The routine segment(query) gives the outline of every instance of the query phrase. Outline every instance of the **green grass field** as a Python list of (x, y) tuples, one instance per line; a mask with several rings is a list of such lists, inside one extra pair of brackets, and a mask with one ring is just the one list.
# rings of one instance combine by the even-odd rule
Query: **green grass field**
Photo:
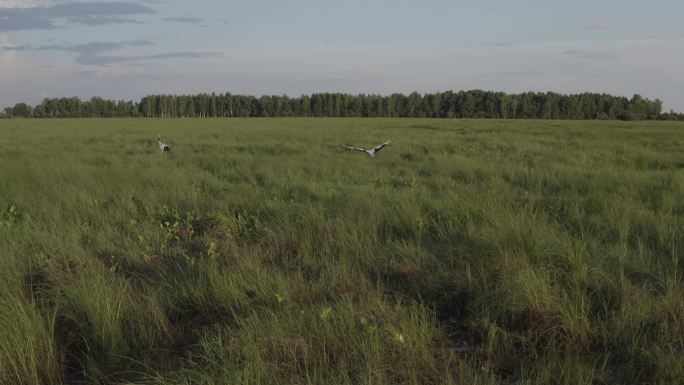
[[(681, 384), (684, 373), (684, 214), (684, 123), (371, 119), (95, 120), (14, 120), (0, 121), (0, 384), (596, 384)], [(343, 150), (342, 144), (370, 146), (389, 139), (394, 141), (375, 158)], [(171, 156), (161, 156), (155, 140), (158, 133), (172, 146)]]

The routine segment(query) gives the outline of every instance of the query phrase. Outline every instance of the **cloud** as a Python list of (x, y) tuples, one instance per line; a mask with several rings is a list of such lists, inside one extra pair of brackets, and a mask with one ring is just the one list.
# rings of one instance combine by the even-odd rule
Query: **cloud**
[(584, 28), (584, 30), (589, 31), (602, 31), (615, 29), (619, 27), (619, 25), (615, 23), (605, 19), (592, 19)]
[(57, 22), (62, 20), (72, 24), (96, 25), (105, 24), (138, 23), (140, 22), (123, 16), (128, 16), (154, 14), (154, 10), (149, 7), (130, 2), (70, 2), (44, 6), (35, 6), (19, 8), (0, 8), (0, 31), (12, 31), (46, 29), (53, 29), (58, 28)]
[(35, 47), (25, 46), (8, 46), (2, 47), (8, 51), (63, 51), (76, 53), (75, 62), (79, 64), (101, 66), (108, 66), (113, 64), (122, 63), (131, 64), (143, 61), (171, 59), (188, 59), (211, 58), (223, 57), (220, 53), (214, 52), (196, 52), (190, 51), (135, 55), (117, 55), (105, 54), (106, 52), (119, 50), (128, 47), (146, 47), (153, 46), (154, 43), (143, 40), (137, 40), (133, 41), (113, 42), (93, 42), (75, 45), (54, 44)]
[(154, 43), (142, 40), (134, 40), (136, 41), (114, 42), (93, 42), (75, 45), (63, 45), (59, 44), (39, 46), (38, 47), (22, 46), (8, 46), (2, 47), (6, 50), (13, 51), (37, 51), (54, 50), (74, 52), (85, 54), (94, 54), (110, 50), (115, 50), (130, 46), (152, 46)]
[(498, 15), (505, 14), (510, 12), (510, 9), (505, 7), (493, 7), (485, 10), (484, 13), (488, 15)]
[(38, 29), (53, 29), (57, 27), (49, 20), (42, 18), (26, 16), (17, 18), (4, 16), (2, 11), (0, 11), (0, 32), (5, 31), (33, 30)]
[(43, 6), (49, 3), (49, 0), (0, 0), (0, 9), (5, 8), (18, 8), (22, 7), (24, 8), (28, 7)]
[[(22, 62), (20, 57), (16, 52), (6, 51), (0, 51), (0, 84), (3, 84), (3, 94), (0, 98), (7, 98), (6, 90), (10, 89), (17, 83), (22, 71), (26, 69), (26, 63)], [(12, 44), (8, 36), (0, 34), (0, 45)], [(14, 93), (18, 93), (21, 91), (16, 89)]]
[(503, 70), (499, 71), (496, 71), (485, 73), (480, 74), (481, 77), (490, 77), (511, 78), (532, 78), (541, 76), (541, 73), (537, 71), (528, 71)]
[(91, 15), (98, 16), (132, 15), (147, 14), (153, 14), (156, 12), (151, 8), (130, 2), (71, 2), (69, 3), (56, 4), (50, 7), (40, 8), (31, 8), (34, 9), (44, 9), (46, 15), (54, 17), (62, 17), (85, 16)]
[(199, 23), (203, 21), (199, 18), (187, 16), (181, 16), (179, 17), (171, 17), (163, 18), (164, 21), (174, 22), (181, 23)]
[(74, 75), (82, 77), (87, 77), (92, 76), (97, 74), (97, 71), (93, 70), (84, 70), (80, 71), (76, 71), (75, 70)]
[(490, 42), (476, 43), (465, 45), (464, 47), (474, 48), (479, 47), (489, 48), (502, 47), (507, 47), (516, 44), (515, 42), (505, 41), (503, 42)]
[(80, 64), (104, 66), (120, 63), (134, 63), (142, 61), (148, 61), (170, 59), (189, 59), (212, 58), (218, 58), (223, 56), (219, 53), (213, 52), (195, 52), (189, 51), (187, 52), (172, 52), (147, 55), (123, 55), (119, 56), (111, 55), (81, 55), (76, 58), (76, 62)]
[(118, 24), (132, 23), (133, 24), (144, 24), (144, 22), (134, 19), (117, 16), (102, 16), (85, 15), (81, 16), (76, 16), (68, 18), (68, 21), (73, 24), (81, 24), (91, 26), (95, 25)]
[(620, 57), (620, 55), (618, 52), (608, 51), (600, 51), (578, 50), (568, 50), (563, 52), (564, 54), (575, 57), (580, 59), (591, 60), (616, 59)]

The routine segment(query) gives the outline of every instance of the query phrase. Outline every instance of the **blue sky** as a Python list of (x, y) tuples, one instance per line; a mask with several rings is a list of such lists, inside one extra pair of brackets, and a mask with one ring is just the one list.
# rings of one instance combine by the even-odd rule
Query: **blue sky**
[(424, 92), (478, 88), (511, 92), (552, 90), (568, 93), (590, 91), (630, 96), (635, 93), (663, 100), (665, 108), (684, 112), (684, 25), (679, 20), (684, 12), (683, 1), (655, 0), (648, 2), (603, 0), (547, 1), (528, 0), (450, 1), (357, 0), (337, 1), (314, 0), (280, 1), (158, 0), (130, 1), (0, 0), (0, 107), (20, 101), (35, 103), (45, 97), (68, 96), (136, 99), (148, 93), (228, 92), (251, 94), (298, 94), (322, 91), (361, 93)]

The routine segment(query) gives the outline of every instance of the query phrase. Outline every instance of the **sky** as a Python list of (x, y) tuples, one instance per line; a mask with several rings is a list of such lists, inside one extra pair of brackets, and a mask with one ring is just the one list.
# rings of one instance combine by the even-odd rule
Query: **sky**
[(227, 92), (252, 95), (273, 94), (301, 95), (317, 92), (338, 92), (382, 94), (477, 89), (504, 91), (602, 92), (630, 97), (634, 94), (663, 101), (664, 109), (684, 112), (684, 31), (684, 0), (635, 0), (486, 0), (482, 1), (438, 0), (251, 0), (146, 0), (134, 1), (0, 0), (0, 107), (20, 102), (35, 104), (46, 97), (76, 96), (136, 100), (147, 94), (172, 93)]

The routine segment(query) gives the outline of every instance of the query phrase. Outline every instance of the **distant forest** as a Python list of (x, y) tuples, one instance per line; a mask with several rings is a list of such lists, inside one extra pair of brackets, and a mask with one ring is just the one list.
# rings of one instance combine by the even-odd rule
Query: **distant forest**
[(166, 95), (151, 95), (143, 97), (139, 102), (119, 100), (109, 100), (98, 97), (83, 101), (76, 97), (64, 98), (47, 98), (34, 107), (22, 102), (4, 109), (3, 117), (50, 118), (79, 118), (137, 117), (160, 118), (225, 117), (398, 117), (445, 118), (537, 119), (658, 120), (684, 120), (684, 115), (672, 112), (662, 113), (662, 101), (650, 100), (637, 95), (630, 98), (605, 94), (589, 93), (567, 95), (551, 92), (542, 93), (532, 92), (517, 94), (477, 90), (420, 94), (416, 92), (407, 95), (396, 93), (388, 96), (376, 95), (333, 93), (319, 93), (294, 97), (273, 95), (260, 97), (230, 94)]

